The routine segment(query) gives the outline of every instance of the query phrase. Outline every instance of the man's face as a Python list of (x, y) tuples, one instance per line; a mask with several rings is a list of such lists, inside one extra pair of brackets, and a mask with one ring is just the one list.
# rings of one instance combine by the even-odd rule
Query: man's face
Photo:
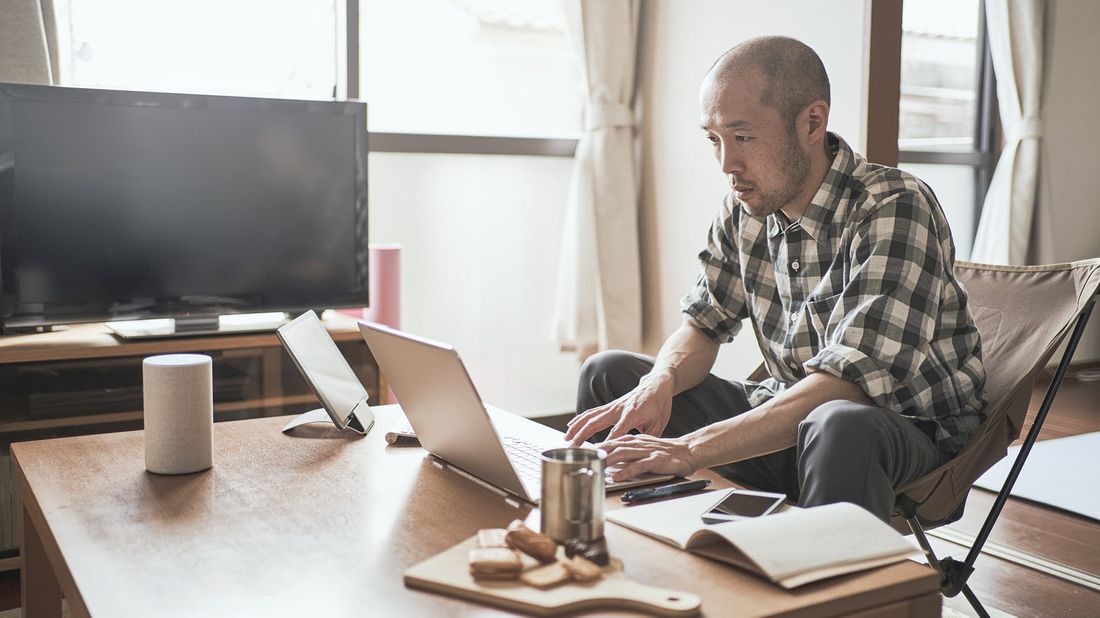
[(722, 81), (709, 75), (701, 90), (702, 127), (724, 174), (728, 177), (731, 190), (751, 215), (761, 217), (775, 213), (801, 194), (810, 174), (810, 158), (805, 145), (800, 142), (793, 127), (782, 119), (778, 111), (760, 103), (767, 81), (759, 71), (751, 71)]

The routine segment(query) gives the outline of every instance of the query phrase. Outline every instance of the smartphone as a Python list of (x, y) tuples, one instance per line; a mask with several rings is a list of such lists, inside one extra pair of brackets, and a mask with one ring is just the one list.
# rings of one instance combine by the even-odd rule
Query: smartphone
[(702, 514), (703, 522), (709, 524), (719, 523), (757, 517), (769, 514), (779, 507), (788, 498), (784, 494), (745, 490), (732, 490)]

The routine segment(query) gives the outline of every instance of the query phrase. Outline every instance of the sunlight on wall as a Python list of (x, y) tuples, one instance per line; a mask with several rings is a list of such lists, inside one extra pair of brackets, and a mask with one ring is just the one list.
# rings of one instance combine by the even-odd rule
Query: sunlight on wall
[(579, 364), (573, 355), (561, 353), (551, 337), (558, 249), (572, 159), (555, 157), (399, 154), (374, 153), (370, 156), (369, 181), (371, 211), (370, 232), (372, 242), (402, 243), (402, 329), (451, 344), (459, 351), (483, 400), (527, 416), (561, 413), (573, 409)]

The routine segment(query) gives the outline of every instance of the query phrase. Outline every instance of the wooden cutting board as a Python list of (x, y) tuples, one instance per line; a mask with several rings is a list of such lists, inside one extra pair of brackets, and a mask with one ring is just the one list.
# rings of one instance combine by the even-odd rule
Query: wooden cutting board
[(404, 574), (405, 586), (417, 588), (531, 614), (545, 616), (595, 610), (634, 610), (662, 616), (687, 616), (697, 614), (701, 606), (701, 598), (694, 594), (654, 587), (625, 578), (618, 560), (604, 568), (605, 578), (593, 583), (566, 583), (547, 590), (541, 590), (516, 581), (477, 581), (469, 574), (468, 551), (478, 546), (476, 536), (407, 569)]

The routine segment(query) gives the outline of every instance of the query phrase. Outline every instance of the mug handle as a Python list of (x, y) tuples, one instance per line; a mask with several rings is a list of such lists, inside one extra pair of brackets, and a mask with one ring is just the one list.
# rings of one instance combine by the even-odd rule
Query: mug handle
[(580, 491), (566, 491), (564, 500), (566, 520), (570, 525), (582, 525), (590, 522), (593, 508), (591, 494), (591, 485), (594, 481), (596, 472), (590, 468), (584, 468), (568, 473), (572, 477), (582, 477), (580, 483), (584, 488)]

